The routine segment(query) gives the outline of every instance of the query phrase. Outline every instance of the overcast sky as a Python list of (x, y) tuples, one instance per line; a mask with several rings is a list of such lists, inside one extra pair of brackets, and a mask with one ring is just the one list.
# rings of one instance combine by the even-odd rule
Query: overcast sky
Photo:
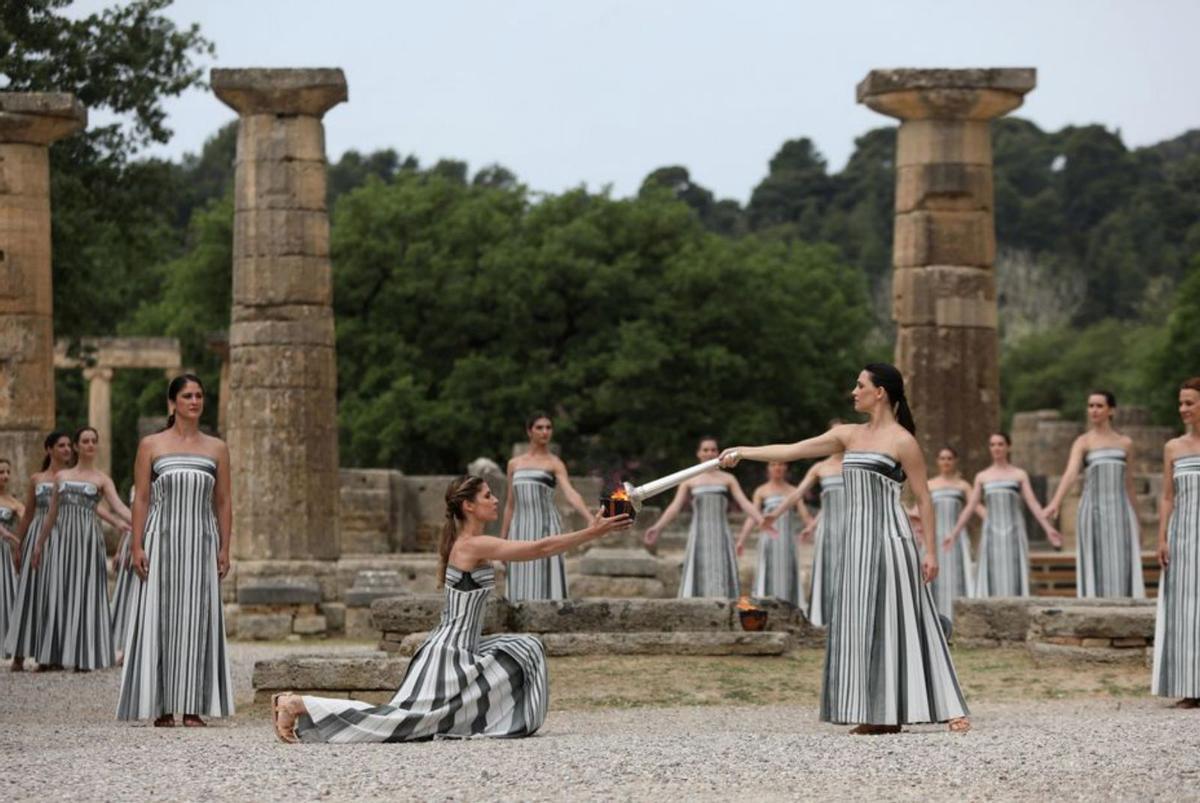
[[(583, 183), (594, 189), (610, 183), (618, 196), (632, 193), (651, 169), (683, 163), (697, 181), (723, 196), (745, 200), (785, 138), (811, 137), (836, 171), (846, 162), (856, 136), (889, 120), (855, 104), (854, 86), (871, 68), (1031, 66), (1038, 69), (1038, 84), (1019, 113), (1047, 129), (1093, 122), (1120, 129), (1128, 146), (1149, 144), (1200, 126), (1200, 0), (857, 0), (853, 2), (790, 0), (425, 0), (177, 0), (168, 12), (180, 25), (195, 22), (216, 46), (215, 67), (342, 67), (347, 75), (350, 100), (325, 116), (329, 156), (389, 147), (429, 164), (443, 157), (466, 159), (473, 169), (498, 161), (536, 190), (557, 191)], [(206, 91), (196, 91), (167, 103), (175, 138), (152, 153), (172, 157), (197, 149), (233, 113)], [(82, 0), (76, 13), (107, 6), (116, 0)]]

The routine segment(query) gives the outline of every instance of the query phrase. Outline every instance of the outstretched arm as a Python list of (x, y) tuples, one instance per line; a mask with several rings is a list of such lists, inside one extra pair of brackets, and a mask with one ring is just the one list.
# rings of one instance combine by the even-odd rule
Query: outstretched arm
[(970, 495), (953, 529), (946, 537), (943, 542), (943, 547), (949, 549), (961, 534), (975, 511), (981, 507), (980, 501), (982, 496), (982, 482), (978, 474), (974, 481)]
[(764, 462), (792, 462), (796, 460), (823, 457), (844, 451), (853, 425), (840, 425), (818, 436), (790, 444), (776, 444), (765, 446), (741, 446), (728, 448), (723, 451), (720, 458), (722, 468), (732, 468), (742, 459), (754, 460)]
[(518, 541), (489, 536), (476, 536), (469, 539), (464, 539), (460, 548), (472, 563), (496, 560), (509, 562), (534, 560), (556, 555), (600, 537), (610, 532), (626, 529), (632, 525), (632, 521), (627, 514), (606, 518), (597, 513), (587, 528), (569, 533), (554, 535), (532, 541)]
[(797, 509), (804, 523), (806, 530), (810, 528), (815, 520), (803, 501), (804, 496), (813, 485), (819, 480), (818, 469), (818, 464), (813, 464), (806, 473), (799, 485), (788, 494), (774, 510), (764, 515), (764, 526), (772, 526), (777, 518), (793, 506)]
[(1027, 474), (1022, 471), (1020, 481), (1022, 497), (1046, 534), (1049, 541), (1057, 548), (1062, 546), (1062, 538), (1049, 519), (1033, 491)]
[(730, 489), (731, 494), (734, 500), (744, 512), (746, 516), (760, 526), (764, 526), (763, 517), (756, 505), (751, 503), (744, 493), (740, 485), (734, 477), (730, 476), (728, 484)]
[(129, 526), (132, 520), (132, 513), (120, 497), (111, 478), (105, 476), (101, 486), (101, 490), (104, 496), (105, 501), (113, 512), (124, 521), (113, 525), (121, 529)]
[(662, 531), (678, 514), (690, 497), (689, 485), (685, 483), (678, 487), (676, 494), (672, 501), (655, 524), (646, 530), (643, 536), (644, 543), (648, 546), (654, 545)]
[(107, 500), (103, 500), (96, 508), (96, 512), (97, 516), (119, 531), (123, 531), (129, 528), (130, 524), (110, 511), (108, 508)]
[(507, 489), (502, 524), (499, 537), (507, 540), (514, 512), (514, 501), (513, 478), (514, 467), (513, 460), (510, 459), (506, 467)]
[(555, 473), (557, 483), (562, 489), (565, 497), (570, 505), (582, 516), (584, 521), (590, 521), (592, 514), (582, 497), (572, 485), (565, 464), (562, 460), (556, 460)]
[(1044, 509), (1047, 519), (1054, 520), (1058, 518), (1062, 502), (1066, 495), (1073, 487), (1082, 467), (1085, 450), (1085, 436), (1081, 435), (1075, 439), (1072, 445), (1067, 464), (1052, 499)]

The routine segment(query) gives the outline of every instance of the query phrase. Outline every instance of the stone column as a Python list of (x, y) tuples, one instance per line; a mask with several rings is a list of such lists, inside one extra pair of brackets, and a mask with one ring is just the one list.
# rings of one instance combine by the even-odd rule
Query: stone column
[(213, 69), (210, 81), (216, 96), (240, 114), (235, 177), (233, 302), (229, 341), (229, 371), (226, 438), (231, 451), (234, 517), (234, 556), (240, 559), (265, 561), (329, 561), (339, 557), (336, 371), (323, 123), (324, 112), (347, 99), (347, 86), (341, 69)]
[(893, 255), (893, 316), (897, 325), (896, 364), (904, 374), (921, 444), (929, 460), (940, 445), (949, 444), (958, 449), (966, 475), (988, 464), (986, 436), (999, 425), (1000, 412), (996, 291), (992, 266), (995, 258), (992, 160), (989, 121), (1018, 107), (1037, 81), (1035, 69), (984, 69), (874, 70), (857, 86), (857, 99), (874, 110), (899, 119)]
[(88, 384), (88, 423), (98, 431), (98, 445), (96, 461), (96, 467), (106, 473), (111, 473), (111, 383), (115, 371), (109, 367), (98, 366), (84, 369), (83, 375)]
[(0, 455), (13, 461), (15, 493), (22, 489), (30, 473), (39, 466), (43, 455), (41, 440), (55, 424), (52, 304), (52, 288), (49, 144), (86, 126), (86, 110), (73, 95), (64, 93), (0, 93)]

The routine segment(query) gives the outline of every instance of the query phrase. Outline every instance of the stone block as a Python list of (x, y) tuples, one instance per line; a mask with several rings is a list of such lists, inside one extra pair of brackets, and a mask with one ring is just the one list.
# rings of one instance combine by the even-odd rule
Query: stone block
[(49, 172), (48, 149), (41, 145), (22, 143), (7, 143), (0, 146), (0, 196), (22, 196), (46, 199), (46, 209), (49, 210)]
[(909, 165), (897, 169), (895, 208), (897, 213), (919, 210), (949, 210), (966, 211), (992, 210), (994, 195), (992, 169), (990, 165), (970, 164), (951, 162), (934, 162)]
[(996, 248), (993, 219), (990, 211), (935, 210), (931, 211), (913, 211), (896, 215), (894, 223), (893, 264), (896, 268), (936, 265), (971, 267), (989, 267), (995, 262)]
[(233, 237), (234, 287), (238, 286), (242, 260), (246, 258), (297, 256), (329, 258), (329, 218), (324, 210), (311, 211), (301, 210), (253, 209), (247, 208), (235, 212)]
[(1070, 646), (1039, 642), (1029, 642), (1026, 647), (1035, 664), (1039, 666), (1064, 666), (1068, 667), (1104, 664), (1143, 665), (1144, 655), (1140, 650), (1119, 649), (1104, 647)]
[(315, 578), (299, 576), (284, 576), (280, 577), (245, 577), (239, 585), (237, 589), (237, 599), (240, 604), (245, 605), (314, 604), (322, 600), (320, 585)]
[(328, 624), (325, 616), (318, 614), (295, 615), (292, 624), (292, 632), (299, 635), (325, 635), (328, 629)]
[[(432, 594), (389, 598), (377, 600), (370, 605), (374, 631), (390, 631), (400, 633), (422, 632), (430, 629), (440, 622), (444, 599), (443, 594)], [(504, 632), (509, 618), (510, 604), (507, 600), (494, 596), (489, 599), (485, 613), (484, 632)]]
[(247, 209), (276, 210), (326, 211), (326, 164), (324, 158), (308, 160), (292, 159), (239, 160), (235, 177), (235, 212)]
[[(706, 632), (600, 632), (544, 633), (536, 636), (542, 643), (548, 656), (555, 657), (589, 655), (670, 655), (693, 656), (752, 655), (779, 656), (794, 648), (794, 643), (789, 634), (777, 632)], [(400, 645), (399, 654), (411, 656), (424, 642), (426, 634), (409, 634)]]
[(328, 631), (332, 634), (337, 634), (344, 633), (346, 629), (346, 619), (347, 609), (345, 604), (333, 602), (323, 602), (318, 606), (318, 610), (326, 619)]
[(58, 92), (4, 92), (0, 99), (0, 144), (22, 143), (46, 146), (85, 127), (87, 123), (87, 110), (73, 94)]
[(663, 598), (669, 596), (661, 579), (649, 577), (615, 577), (596, 575), (570, 575), (568, 587), (573, 597), (616, 597), (651, 598)]
[(394, 690), (398, 688), (408, 665), (408, 659), (380, 652), (346, 656), (293, 656), (256, 661), (251, 682), (255, 689), (288, 690)]
[(612, 577), (631, 577), (656, 578), (658, 573), (658, 561), (643, 549), (626, 549), (603, 547), (594, 547), (583, 556), (580, 562), (580, 570), (582, 574)]
[(519, 632), (560, 632), (727, 631), (733, 629), (732, 601), (717, 599), (632, 599), (575, 599), (559, 601), (530, 601), (514, 604), (510, 621), (512, 631)]
[(398, 523), (394, 519), (395, 506), (392, 492), (391, 471), (378, 469), (341, 469), (339, 473), (339, 505), (342, 554), (391, 553), (391, 546)]
[(289, 305), (311, 304), (316, 305), (329, 305), (332, 301), (331, 263), (326, 255), (297, 255), (247, 256), (241, 259), (235, 272), (232, 299), (234, 304), (248, 306)]
[(356, 607), (345, 609), (345, 620), (344, 634), (346, 638), (351, 639), (373, 640), (379, 632), (374, 625), (370, 608)]
[(957, 643), (969, 646), (974, 641), (1007, 643), (1024, 642), (1031, 622), (1030, 603), (1020, 598), (998, 598), (976, 599), (959, 598), (954, 601), (955, 638)]
[(399, 572), (392, 570), (364, 570), (357, 573), (353, 586), (345, 592), (344, 597), (346, 604), (353, 607), (368, 607), (377, 599), (403, 595), (406, 591), (404, 582)]
[(223, 68), (212, 70), (210, 82), (214, 92), (222, 101), (243, 115), (266, 115), (277, 116), (282, 120), (292, 119), (296, 116), (309, 116), (318, 118), (335, 105), (348, 99), (348, 93), (344, 73), (340, 68)]
[(249, 613), (241, 610), (237, 618), (237, 624), (236, 635), (239, 640), (282, 640), (292, 633), (293, 614), (284, 612), (270, 613)]
[(893, 320), (902, 325), (935, 325), (941, 327), (981, 327), (996, 329), (998, 320), (995, 279), (991, 269), (984, 268), (931, 265), (922, 267), (897, 268), (893, 274)]
[(1112, 639), (1138, 638), (1151, 641), (1154, 637), (1156, 612), (1153, 607), (1083, 607), (1061, 608), (1048, 606), (1033, 615), (1030, 631), (1030, 640), (1037, 640), (1049, 636), (1075, 636), (1083, 639), (1083, 646), (1102, 646), (1088, 642), (1102, 639), (1106, 645)]
[(1126, 637), (1122, 638), (1112, 638), (1112, 646), (1116, 648), (1144, 648), (1152, 639), (1136, 637)]
[(227, 638), (232, 639), (237, 638), (238, 634), (238, 626), (240, 615), (240, 607), (235, 603), (223, 603), (223, 616), (225, 624), (225, 630)]

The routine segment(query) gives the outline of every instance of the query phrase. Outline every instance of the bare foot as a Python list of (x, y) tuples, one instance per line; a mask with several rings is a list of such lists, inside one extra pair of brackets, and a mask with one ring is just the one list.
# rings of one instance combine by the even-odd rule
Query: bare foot
[(183, 726), (188, 727), (207, 727), (207, 723), (198, 715), (183, 715), (182, 722)]
[(849, 731), (851, 735), (882, 735), (897, 734), (901, 732), (901, 725), (885, 725), (861, 724)]
[(294, 729), (297, 717), (297, 702), (301, 711), (304, 705), (298, 696), (290, 692), (282, 692), (272, 696), (272, 708), (273, 722), (276, 735), (279, 740), (289, 744), (299, 742)]
[(154, 727), (175, 727), (175, 721), (173, 715), (167, 715), (163, 715), (155, 719), (153, 723)]
[(1200, 708), (1200, 698), (1184, 698), (1173, 704), (1172, 707), (1180, 709), (1191, 709)]
[(968, 718), (964, 717), (959, 717), (949, 721), (948, 726), (949, 731), (955, 733), (967, 733), (971, 728), (971, 724)]

